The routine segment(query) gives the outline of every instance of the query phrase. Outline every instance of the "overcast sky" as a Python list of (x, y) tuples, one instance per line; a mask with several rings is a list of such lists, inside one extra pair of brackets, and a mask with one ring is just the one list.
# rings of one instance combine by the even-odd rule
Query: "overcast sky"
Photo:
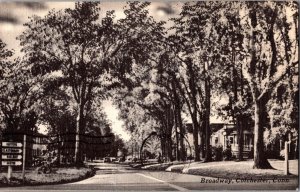
[[(45, 16), (49, 11), (53, 9), (58, 10), (66, 8), (73, 8), (75, 4), (74, 2), (0, 2), (0, 37), (7, 45), (9, 49), (14, 49), (16, 54), (20, 54), (19, 53), (20, 48), (19, 41), (15, 38), (20, 35), (25, 28), (23, 24), (29, 21), (29, 17), (34, 15), (41, 16)], [(182, 3), (169, 3), (153, 2), (149, 7), (149, 12), (157, 21), (160, 20), (168, 21), (169, 18), (178, 15), (181, 7)], [(108, 117), (112, 124), (112, 128), (114, 132), (118, 134), (126, 140), (130, 140), (130, 135), (126, 132), (122, 126), (123, 122), (118, 119), (118, 109), (113, 105), (111, 101), (108, 100), (103, 102), (104, 109)], [(102, 2), (101, 5), (102, 13), (103, 17), (107, 10), (115, 10), (116, 18), (117, 19), (124, 17), (123, 8), (126, 4), (125, 2)]]
[[(74, 2), (49, 2), (45, 3), (39, 2), (0, 2), (0, 37), (3, 41), (7, 43), (9, 48), (13, 48), (17, 51), (19, 47), (19, 43), (16, 39), (17, 36), (20, 35), (24, 28), (23, 24), (29, 21), (29, 17), (34, 16), (32, 15), (44, 16), (52, 9), (58, 10), (66, 8), (73, 8), (75, 4)], [(169, 18), (178, 15), (181, 7), (182, 3), (173, 2), (165, 3), (157, 2), (153, 2), (149, 7), (149, 13), (157, 20), (161, 20), (168, 21)], [(104, 16), (107, 10), (115, 10), (116, 18), (117, 19), (124, 17), (123, 8), (126, 4), (125, 2), (102, 2), (101, 5), (101, 15)]]

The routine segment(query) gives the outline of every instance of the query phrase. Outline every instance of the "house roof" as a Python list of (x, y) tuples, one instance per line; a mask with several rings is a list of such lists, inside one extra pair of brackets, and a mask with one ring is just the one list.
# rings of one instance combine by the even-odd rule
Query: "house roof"
[(210, 125), (211, 131), (212, 132), (216, 132), (224, 127), (225, 124), (223, 123), (213, 123)]
[[(210, 126), (212, 134), (214, 132), (216, 132), (221, 129), (226, 125), (227, 126), (234, 126), (233, 124), (217, 123), (211, 123)], [(192, 133), (193, 129), (192, 123), (186, 123), (185, 125), (187, 129), (188, 133)]]
[[(218, 123), (212, 123), (210, 124), (211, 132), (214, 133), (220, 131), (221, 129), (228, 130), (230, 132), (234, 131), (235, 129), (236, 131), (236, 127), (235, 124)], [(193, 127), (192, 123), (186, 123), (185, 125), (188, 133), (192, 133), (193, 131)], [(249, 128), (244, 128), (244, 131), (252, 131), (253, 127), (249, 126)]]

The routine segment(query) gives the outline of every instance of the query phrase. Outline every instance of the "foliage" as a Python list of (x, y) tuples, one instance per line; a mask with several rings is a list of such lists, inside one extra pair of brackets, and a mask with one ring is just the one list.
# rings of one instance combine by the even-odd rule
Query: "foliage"
[[(110, 82), (108, 72), (111, 64), (110, 60), (112, 60), (122, 45), (123, 40), (117, 38), (119, 33), (120, 28), (115, 28), (113, 12), (107, 12), (105, 17), (98, 22), (100, 9), (97, 2), (85, 2), (81, 3), (77, 2), (74, 9), (66, 9), (62, 11), (50, 11), (44, 18), (32, 17), (30, 22), (25, 24), (26, 29), (20, 37), (23, 52), (26, 54), (27, 59), (31, 65), (31, 70), (34, 75), (45, 77), (50, 73), (56, 71), (61, 73), (62, 85), (69, 86), (71, 91), (71, 95), (76, 104), (77, 121), (76, 126), (76, 133), (78, 134), (85, 131), (85, 116), (91, 104), (96, 96), (103, 98), (106, 93), (105, 89), (109, 87)], [(76, 143), (75, 162), (81, 162), (79, 143), (79, 137)], [(61, 84), (55, 84), (59, 87)]]
[(1, 68), (0, 72), (1, 76), (0, 81), (0, 113), (4, 123), (6, 131), (14, 132), (15, 131), (31, 131), (36, 132), (37, 115), (35, 111), (35, 105), (42, 96), (44, 92), (38, 89), (43, 89), (40, 83), (38, 78), (32, 77), (30, 72), (26, 66), (26, 62), (25, 62), (19, 58), (14, 59), (10, 58), (12, 55), (12, 51), (5, 49), (5, 44), (0, 40), (1, 48)]
[(226, 148), (223, 152), (222, 151), (224, 160), (227, 160), (225, 161), (230, 160), (232, 159), (232, 152), (230, 147), (228, 148)]
[[(127, 147), (116, 135), (110, 149), (104, 147), (100, 152), (116, 155), (118, 150), (124, 150), (140, 152), (141, 142), (153, 132), (157, 133), (157, 138), (149, 141), (144, 148), (148, 153), (161, 152), (164, 159), (174, 160), (174, 147), (177, 160), (186, 160), (184, 139), (187, 133), (193, 133), (195, 161), (200, 161), (200, 150), (206, 161), (212, 161), (211, 151), (219, 161), (223, 152), (224, 159), (230, 159), (232, 155), (229, 149), (222, 150), (220, 146), (210, 149), (211, 130), (210, 125), (211, 116), (218, 114), (228, 121), (232, 121), (238, 128), (239, 143), (243, 143), (242, 130), (254, 128), (254, 168), (270, 168), (264, 149), (265, 145), (274, 144), (278, 138), (287, 140), (287, 135), (291, 133), (293, 142), (298, 136), (298, 97), (299, 92), (298, 83), (298, 5), (293, 2), (210, 2), (199, 1), (184, 3), (178, 16), (168, 22), (169, 28), (165, 28), (165, 22), (155, 20), (149, 12), (150, 2), (128, 2), (124, 8), (124, 17), (118, 20), (113, 11), (102, 12), (99, 2), (76, 2), (75, 7), (51, 11), (42, 17), (34, 16), (25, 24), (25, 30), (19, 37), (24, 58), (13, 57), (13, 51), (6, 49), (5, 43), (0, 40), (0, 111), (1, 126), (13, 130), (27, 130), (36, 131), (36, 124), (41, 123), (49, 125), (49, 135), (67, 132), (76, 132), (75, 154), (77, 163), (82, 160), (81, 133), (93, 136), (111, 135), (111, 125), (103, 111), (102, 100), (110, 98), (120, 111), (119, 117), (124, 121), (124, 126), (133, 136)], [(184, 127), (184, 114), (192, 123), (192, 127)], [(93, 157), (95, 150), (85, 145), (86, 152)], [(197, 147), (201, 136), (201, 150)], [(240, 146), (239, 153), (244, 149)]]
[(223, 147), (222, 145), (219, 145), (212, 147), (212, 154), (214, 161), (222, 161), (223, 159)]

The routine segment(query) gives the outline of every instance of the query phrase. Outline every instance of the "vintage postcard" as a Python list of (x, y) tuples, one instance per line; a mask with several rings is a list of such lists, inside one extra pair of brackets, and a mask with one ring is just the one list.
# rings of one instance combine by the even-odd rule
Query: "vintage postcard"
[(0, 191), (46, 190), (73, 191), (95, 190), (122, 191), (257, 190), (297, 190), (299, 186), (298, 159), (299, 155), (298, 137), (299, 117), (299, 6), (297, 1), (84, 1), (17, 1), (0, 1), (0, 187)]

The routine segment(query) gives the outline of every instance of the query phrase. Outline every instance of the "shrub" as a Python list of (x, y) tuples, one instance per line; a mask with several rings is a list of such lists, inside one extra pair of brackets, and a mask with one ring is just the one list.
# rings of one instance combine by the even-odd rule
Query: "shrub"
[(224, 160), (231, 160), (232, 156), (232, 152), (230, 147), (228, 148), (226, 148), (223, 152), (223, 156)]
[[(289, 152), (288, 153), (288, 159), (290, 160), (294, 159), (298, 159), (299, 155), (299, 151), (297, 148), (295, 152), (295, 149), (292, 147), (291, 147)], [(280, 151), (279, 158), (281, 159), (285, 159), (285, 149), (283, 149)]]
[(284, 149), (280, 151), (280, 157), (281, 159), (285, 159), (285, 149)]
[(248, 158), (252, 159), (253, 157), (254, 159), (254, 151), (252, 147), (248, 155)]
[(222, 161), (223, 156), (222, 155), (223, 147), (222, 145), (218, 145), (213, 147), (212, 148), (212, 154), (214, 161)]
[(280, 158), (280, 156), (279, 152), (275, 150), (267, 149), (265, 152), (265, 154), (266, 158), (271, 159), (276, 159)]
[(187, 158), (187, 160), (193, 160), (195, 158), (191, 155), (190, 154)]

